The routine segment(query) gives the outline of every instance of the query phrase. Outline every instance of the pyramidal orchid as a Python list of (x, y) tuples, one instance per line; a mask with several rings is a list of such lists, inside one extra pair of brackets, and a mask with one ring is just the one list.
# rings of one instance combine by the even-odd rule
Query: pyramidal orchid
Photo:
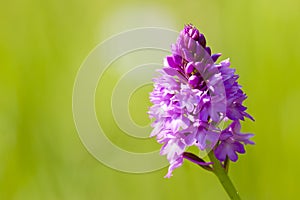
[[(228, 165), (230, 161), (236, 162), (239, 154), (245, 153), (245, 144), (255, 144), (250, 139), (254, 135), (249, 133), (241, 133), (241, 122), (248, 118), (254, 120), (246, 111), (247, 108), (242, 104), (247, 97), (237, 82), (239, 77), (235, 72), (235, 69), (231, 68), (229, 58), (218, 63), (217, 61), (221, 54), (212, 54), (210, 47), (207, 46), (206, 39), (202, 33), (192, 25), (188, 23), (180, 33), (176, 43), (171, 46), (172, 55), (168, 56), (164, 59), (164, 65), (162, 69), (158, 70), (159, 76), (153, 79), (154, 83), (154, 88), (150, 95), (150, 100), (153, 104), (150, 108), (148, 113), (151, 119), (153, 119), (151, 137), (156, 136), (158, 142), (162, 144), (160, 154), (166, 156), (170, 164), (168, 171), (165, 177), (170, 178), (174, 170), (182, 165), (184, 159), (191, 161), (205, 169), (214, 172), (218, 177), (229, 195), (233, 199), (239, 199), (239, 196), (227, 175)], [(211, 161), (206, 163), (203, 159), (192, 153), (187, 151), (190, 146), (196, 146), (200, 151), (207, 152)], [(222, 128), (221, 124), (227, 124), (227, 127)]]

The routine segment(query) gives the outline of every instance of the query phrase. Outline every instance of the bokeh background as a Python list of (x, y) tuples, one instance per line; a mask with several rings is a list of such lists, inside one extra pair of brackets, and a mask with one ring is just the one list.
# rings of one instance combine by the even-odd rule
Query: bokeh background
[[(105, 166), (92, 157), (81, 143), (73, 121), (72, 110), (72, 91), (76, 74), (83, 60), (97, 44), (113, 34), (132, 28), (144, 26), (156, 26), (170, 28), (179, 31), (185, 23), (191, 22), (204, 32), (214, 52), (223, 52), (223, 58), (231, 57), (232, 64), (240, 75), (240, 82), (249, 97), (246, 103), (248, 110), (256, 119), (255, 123), (248, 121), (244, 123), (244, 131), (255, 133), (256, 146), (247, 146), (247, 154), (241, 156), (238, 162), (231, 165), (229, 174), (244, 199), (297, 199), (299, 195), (300, 162), (299, 157), (299, 141), (300, 85), (299, 81), (300, 65), (299, 55), (300, 37), (300, 0), (263, 0), (241, 1), (234, 0), (190, 1), (130, 1), (73, 1), (1, 0), (0, 9), (0, 175), (0, 200), (19, 199), (65, 199), (115, 199), (228, 199), (217, 179), (211, 174), (188, 162), (174, 172), (172, 179), (164, 179), (166, 168), (148, 174), (129, 174), (116, 171)], [(159, 148), (154, 139), (140, 141), (135, 139), (126, 138), (114, 123), (109, 110), (98, 97), (96, 108), (99, 118), (110, 131), (106, 131), (113, 142), (129, 150), (138, 151), (141, 143), (144, 151), (151, 148)], [(149, 123), (146, 112), (149, 105), (148, 96), (151, 86), (147, 86), (134, 93), (130, 102), (132, 117), (140, 125)], [(111, 70), (102, 84), (109, 84), (116, 81), (121, 75)], [(111, 87), (106, 87), (106, 92), (110, 91)]]

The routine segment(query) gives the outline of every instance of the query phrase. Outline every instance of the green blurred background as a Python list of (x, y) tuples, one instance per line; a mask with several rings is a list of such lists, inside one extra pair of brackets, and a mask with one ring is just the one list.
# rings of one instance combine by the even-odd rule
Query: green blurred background
[[(255, 133), (256, 146), (247, 146), (247, 154), (241, 156), (238, 162), (231, 165), (230, 176), (244, 199), (298, 199), (298, 192), (300, 174), (299, 141), (300, 86), (299, 82), (300, 64), (299, 58), (300, 34), (300, 2), (296, 0), (275, 1), (267, 0), (239, 1), (235, 0), (201, 1), (150, 1), (142, 3), (138, 1), (59, 1), (17, 0), (7, 1), (1, 0), (0, 9), (0, 143), (0, 199), (73, 199), (152, 199), (228, 199), (217, 179), (211, 174), (188, 162), (174, 172), (172, 179), (164, 179), (166, 168), (155, 172), (137, 175), (118, 172), (103, 165), (91, 156), (83, 146), (76, 131), (72, 115), (72, 90), (76, 74), (83, 60), (96, 45), (108, 37), (120, 31), (142, 26), (159, 26), (179, 30), (187, 23), (191, 22), (204, 32), (214, 52), (223, 52), (223, 58), (230, 57), (233, 65), (241, 76), (240, 81), (249, 98), (246, 102), (249, 111), (256, 119), (255, 123), (245, 121), (243, 130)], [(144, 87), (141, 91), (134, 94), (131, 101), (136, 102), (138, 109), (132, 112), (133, 118), (140, 124), (147, 122), (148, 93), (152, 87)], [(123, 133), (114, 126), (108, 114), (106, 125), (111, 125), (113, 134), (112, 140), (132, 150), (137, 150), (131, 147), (139, 141), (122, 140), (118, 139)], [(159, 148), (153, 139), (148, 141), (154, 147)], [(100, 104), (97, 109), (102, 109)]]

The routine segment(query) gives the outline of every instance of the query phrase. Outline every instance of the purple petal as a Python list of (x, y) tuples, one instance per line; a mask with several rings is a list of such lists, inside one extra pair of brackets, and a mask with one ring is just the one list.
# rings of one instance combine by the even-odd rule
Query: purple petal
[(163, 71), (167, 74), (171, 76), (176, 76), (183, 82), (187, 83), (187, 81), (185, 77), (176, 70), (173, 68), (172, 68), (167, 67), (163, 68)]
[(175, 64), (179, 65), (179, 67), (182, 63), (182, 57), (176, 54), (177, 55), (173, 55), (173, 57)]
[(200, 45), (203, 47), (207, 46), (206, 45), (206, 40), (203, 34), (200, 34), (199, 39), (200, 40), (198, 40)]
[(185, 69), (185, 73), (188, 74), (192, 73), (194, 70), (195, 69), (192, 62), (190, 62), (186, 65)]
[(165, 178), (169, 178), (173, 175), (172, 173), (174, 170), (175, 169), (181, 166), (183, 162), (183, 156), (180, 156), (180, 157), (176, 159), (176, 160), (171, 163), (170, 164), (169, 169), (168, 167), (168, 172), (165, 176)]
[(234, 121), (231, 125), (232, 129), (234, 133), (239, 133), (241, 129), (241, 125), (239, 121), (237, 120), (238, 121)]
[(210, 47), (205, 47), (206, 52), (210, 55), (211, 55), (211, 51)]
[(245, 153), (245, 149), (243, 144), (242, 146), (242, 144), (238, 142), (234, 142), (232, 145), (233, 150), (237, 152), (242, 154)]
[(168, 66), (176, 69), (180, 67), (175, 63), (175, 62), (173, 58), (173, 56), (167, 56), (166, 58), (166, 62), (168, 65)]
[(218, 147), (217, 145), (217, 147), (214, 151), (214, 153), (217, 159), (221, 161), (224, 161), (226, 159), (227, 153), (228, 152), (224, 151), (225, 147), (225, 143), (221, 143), (221, 145), (220, 143)]
[(251, 133), (246, 134), (240, 133), (236, 133), (234, 136), (235, 140), (242, 142), (245, 144), (253, 144), (251, 145), (255, 144), (253, 141), (249, 140), (250, 138), (254, 136), (254, 134), (249, 134)]
[(188, 80), (188, 82), (191, 86), (196, 87), (197, 86), (199, 82), (199, 78), (195, 75), (192, 75)]
[(230, 149), (228, 149), (227, 154), (230, 160), (234, 162), (236, 162), (238, 160), (238, 156), (236, 152)]
[(218, 59), (222, 54), (220, 53), (216, 53), (218, 54), (213, 54), (211, 57), (214, 62), (216, 62)]

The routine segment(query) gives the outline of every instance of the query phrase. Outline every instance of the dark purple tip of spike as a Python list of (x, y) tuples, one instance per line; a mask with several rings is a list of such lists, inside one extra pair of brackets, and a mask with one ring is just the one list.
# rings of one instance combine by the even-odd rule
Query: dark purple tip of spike
[(196, 28), (191, 24), (187, 24), (184, 29), (185, 33), (190, 37), (196, 41), (199, 39), (199, 30)]

